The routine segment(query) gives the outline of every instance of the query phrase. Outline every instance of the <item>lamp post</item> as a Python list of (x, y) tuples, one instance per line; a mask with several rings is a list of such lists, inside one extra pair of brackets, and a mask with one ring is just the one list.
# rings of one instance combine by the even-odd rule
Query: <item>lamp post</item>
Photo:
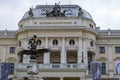
[(83, 51), (82, 54), (82, 58), (81, 62), (83, 63), (84, 62), (83, 55)]
[[(30, 78), (31, 77), (37, 78), (36, 74), (37, 76), (38, 74), (39, 69), (38, 71), (39, 67), (37, 63), (37, 55), (39, 55), (41, 53), (47, 52), (50, 50), (45, 48), (41, 49), (37, 49), (37, 46), (41, 44), (41, 42), (39, 39), (38, 40), (36, 35), (32, 35), (34, 36), (30, 39), (29, 38), (29, 43), (28, 43), (30, 47), (29, 48), (28, 46), (29, 50), (22, 50), (21, 52), (22, 56), (23, 54), (30, 55), (30, 64), (26, 67), (28, 68), (28, 72), (27, 72), (29, 76), (30, 74)], [(28, 80), (28, 78), (24, 78), (24, 80)]]

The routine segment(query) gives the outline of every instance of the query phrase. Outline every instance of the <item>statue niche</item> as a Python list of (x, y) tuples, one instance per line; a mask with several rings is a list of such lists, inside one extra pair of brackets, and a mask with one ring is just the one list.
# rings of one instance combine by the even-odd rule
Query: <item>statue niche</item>
[(57, 4), (56, 2), (55, 4), (52, 11), (50, 13), (47, 9), (46, 14), (46, 16), (49, 17), (65, 17), (65, 14), (66, 10), (63, 10), (63, 12), (61, 12), (61, 6), (60, 8), (59, 3)]

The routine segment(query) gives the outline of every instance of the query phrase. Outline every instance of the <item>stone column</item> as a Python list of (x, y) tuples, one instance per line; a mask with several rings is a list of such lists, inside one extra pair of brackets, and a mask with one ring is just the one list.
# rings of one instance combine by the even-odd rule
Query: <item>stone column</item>
[[(45, 52), (44, 55), (44, 64), (46, 64), (50, 63), (50, 52)], [(46, 37), (45, 42), (45, 48), (48, 49), (48, 37)]]
[(88, 60), (87, 47), (87, 39), (85, 37), (83, 40), (83, 54), (84, 62), (87, 67), (88, 64)]
[(45, 80), (41, 77), (40, 76), (38, 80)]
[(66, 56), (65, 43), (65, 37), (62, 37), (62, 44), (61, 57), (61, 63), (66, 63)]
[(44, 55), (44, 64), (49, 64), (50, 62), (50, 52), (45, 52)]
[(60, 80), (64, 80), (64, 77), (60, 77)]
[[(85, 64), (85, 66), (89, 67), (88, 66), (88, 59), (87, 46), (87, 39), (85, 37), (83, 40), (83, 60)], [(86, 75), (88, 75), (88, 71), (87, 69)]]
[(112, 45), (107, 46), (109, 47), (108, 55), (109, 57), (109, 76), (111, 79), (114, 75), (112, 74), (114, 74), (113, 71), (112, 67), (113, 69), (112, 60), (113, 60), (112, 57)]
[(85, 77), (81, 77), (80, 80), (86, 80), (86, 78)]
[(82, 37), (79, 37), (78, 48), (78, 52), (77, 56), (78, 60), (77, 63), (81, 63), (82, 57)]

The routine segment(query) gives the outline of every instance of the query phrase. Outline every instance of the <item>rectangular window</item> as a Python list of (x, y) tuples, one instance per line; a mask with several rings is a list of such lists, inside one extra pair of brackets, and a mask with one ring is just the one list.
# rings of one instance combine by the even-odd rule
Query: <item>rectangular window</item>
[(120, 53), (120, 47), (115, 47), (115, 53)]
[(105, 47), (99, 47), (99, 53), (105, 53)]
[(102, 70), (102, 74), (106, 74), (106, 63), (102, 63), (102, 68), (101, 66)]
[(10, 53), (15, 53), (15, 47), (10, 47)]
[(9, 63), (9, 71), (8, 69), (9, 73), (10, 74), (14, 74), (14, 63)]

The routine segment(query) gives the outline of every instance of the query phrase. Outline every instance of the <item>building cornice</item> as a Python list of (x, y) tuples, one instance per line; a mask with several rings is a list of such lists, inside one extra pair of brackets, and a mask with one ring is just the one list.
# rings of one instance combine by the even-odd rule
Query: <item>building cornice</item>
[(0, 39), (16, 39), (16, 37), (14, 36), (8, 36), (10, 35), (6, 36), (2, 35), (1, 37), (0, 35)]
[(23, 20), (23, 22), (27, 20), (38, 19), (45, 19), (50, 20), (48, 19), (52, 20), (50, 19), (56, 19), (56, 20), (60, 19), (60, 20), (73, 19), (71, 20), (76, 19), (82, 19), (83, 21), (86, 20), (92, 21), (96, 26), (96, 23), (91, 19), (83, 17), (27, 17), (29, 18), (21, 19), (18, 24), (20, 27), (20, 24)]
[(102, 36), (100, 35), (96, 38), (99, 39), (120, 39), (120, 36), (114, 35), (104, 35)]
[(42, 31), (40, 30), (44, 31), (42, 30), (49, 31), (63, 31), (66, 30), (64, 31), (69, 30), (67, 31), (75, 30), (79, 30), (85, 32), (90, 32), (96, 35), (97, 37), (98, 33), (94, 30), (89, 28), (87, 28), (84, 26), (80, 27), (82, 26), (25, 26), (25, 28), (17, 30), (16, 33), (17, 36), (19, 33), (30, 31)]

